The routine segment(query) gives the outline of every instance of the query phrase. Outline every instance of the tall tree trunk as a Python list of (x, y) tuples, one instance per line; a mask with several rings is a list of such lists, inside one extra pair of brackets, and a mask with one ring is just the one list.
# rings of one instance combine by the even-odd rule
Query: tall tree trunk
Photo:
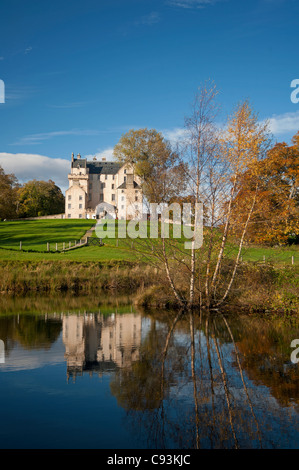
[(225, 226), (220, 249), (218, 256), (217, 261), (212, 280), (211, 287), (212, 289), (215, 285), (216, 281), (222, 260), (227, 239), (230, 221), (232, 206), (233, 198), (235, 191), (237, 180), (237, 173), (236, 175), (235, 173), (233, 186), (231, 192), (231, 196), (229, 202), (228, 210), (227, 214), (227, 218)]
[(247, 231), (248, 225), (252, 215), (256, 201), (257, 195), (257, 186), (256, 189), (253, 201), (244, 227), (242, 235), (240, 240), (239, 247), (234, 267), (230, 281), (226, 290), (225, 293), (222, 298), (217, 304), (217, 306), (218, 306), (224, 302), (228, 295), (232, 286), (237, 270), (241, 253), (245, 236)]
[(165, 244), (165, 240), (163, 236), (162, 240), (163, 254), (164, 265), (168, 281), (173, 293), (179, 304), (182, 308), (185, 306), (185, 302), (184, 299), (182, 299), (177, 290), (171, 277), (169, 268), (168, 261), (166, 253)]
[(211, 226), (209, 243), (207, 257), (206, 275), (205, 284), (206, 303), (206, 307), (209, 308), (210, 304), (210, 276), (211, 258), (213, 245), (214, 235), (213, 237), (214, 231), (214, 220), (215, 202), (213, 198), (212, 209), (212, 215)]

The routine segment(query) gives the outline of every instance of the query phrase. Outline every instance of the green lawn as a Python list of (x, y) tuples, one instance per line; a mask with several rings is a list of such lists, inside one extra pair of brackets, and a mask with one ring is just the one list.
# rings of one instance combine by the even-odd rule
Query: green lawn
[[(295, 265), (299, 265), (299, 246), (295, 245), (292, 245), (287, 247), (278, 247), (256, 246), (243, 247), (241, 256), (243, 261), (247, 261), (259, 263), (264, 263), (264, 259), (266, 263), (271, 263), (277, 265), (292, 265), (292, 257)], [(235, 257), (237, 253), (237, 248), (231, 246), (227, 248), (227, 257)]]
[[(55, 252), (57, 243), (60, 251), (64, 243), (67, 248), (70, 240), (72, 244), (78, 240), (95, 224), (95, 220), (56, 220), (51, 220), (20, 221), (14, 222), (0, 222), (0, 260), (21, 260), (28, 261), (51, 260), (88, 261), (102, 261), (106, 262), (110, 260), (121, 261), (136, 261), (139, 256), (131, 247), (132, 240), (115, 239), (110, 237), (103, 239), (104, 243), (103, 247), (92, 246), (84, 247), (64, 252)], [(266, 262), (270, 262), (276, 265), (291, 265), (293, 255), (295, 265), (299, 264), (299, 246), (269, 248), (267, 247), (252, 246), (242, 248), (242, 261), (263, 262), (265, 256)], [(229, 245), (226, 250), (226, 257), (234, 257), (238, 249), (233, 245)], [(47, 242), (49, 242), (51, 252), (47, 253)], [(18, 249), (22, 240), (22, 252)], [(183, 241), (179, 240), (180, 245), (183, 250)], [(151, 243), (156, 244), (155, 239)], [(96, 237), (95, 231), (92, 236)]]
[(58, 249), (62, 249), (63, 241), (68, 246), (70, 240), (72, 244), (83, 236), (89, 228), (93, 226), (95, 222), (91, 220), (81, 220), (77, 219), (69, 220), (61, 220), (51, 219), (49, 220), (38, 220), (7, 222), (0, 222), (0, 248), (19, 249), (21, 241), (23, 250), (46, 251), (48, 241), (50, 244), (50, 250), (55, 250), (58, 242)]
[[(56, 242), (58, 245), (58, 251), (62, 250), (64, 242), (66, 249), (71, 241), (72, 247), (77, 239), (78, 242), (95, 223), (95, 220), (81, 220), (77, 219), (67, 220), (60, 220), (50, 219), (48, 220), (21, 221), (11, 222), (0, 222), (0, 260), (20, 260), (29, 261), (52, 260), (88, 261), (127, 260), (135, 260), (136, 256), (129, 246), (116, 247), (116, 243), (114, 239), (105, 239), (105, 247), (88, 246), (64, 252), (56, 252)], [(50, 253), (47, 253), (47, 243), (50, 243)], [(22, 241), (22, 251), (20, 251), (20, 241)]]

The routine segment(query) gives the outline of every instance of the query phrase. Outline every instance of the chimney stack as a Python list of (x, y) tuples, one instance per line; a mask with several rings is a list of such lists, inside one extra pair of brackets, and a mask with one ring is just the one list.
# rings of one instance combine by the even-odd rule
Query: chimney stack
[(71, 157), (71, 161), (73, 164), (74, 160), (74, 153), (72, 153)]
[(77, 155), (77, 159), (81, 159), (81, 156), (79, 152)]
[(125, 175), (127, 176), (126, 181), (126, 186), (129, 187), (133, 187), (134, 183), (134, 177), (133, 173)]

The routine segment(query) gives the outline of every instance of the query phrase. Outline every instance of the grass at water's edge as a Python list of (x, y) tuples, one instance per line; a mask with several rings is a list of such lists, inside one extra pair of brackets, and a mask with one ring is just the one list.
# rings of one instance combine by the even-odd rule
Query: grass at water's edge
[[(148, 307), (175, 308), (175, 303), (165, 279), (165, 273), (145, 264), (125, 261), (90, 262), (60, 261), (2, 261), (0, 263), (0, 291), (2, 296), (9, 295), (23, 295), (27, 293), (46, 293), (65, 292), (78, 295), (93, 294), (104, 290), (108, 292), (120, 294), (125, 293), (133, 294), (137, 305)], [(299, 268), (295, 266), (287, 267), (281, 269), (265, 265), (258, 266), (247, 262), (240, 269), (228, 299), (227, 306), (252, 312), (265, 312), (273, 310), (277, 312), (299, 312)], [(176, 281), (181, 292), (187, 295), (188, 289), (186, 278), (177, 276)], [(223, 291), (228, 283), (229, 275), (229, 270), (223, 269), (223, 276), (221, 282)]]

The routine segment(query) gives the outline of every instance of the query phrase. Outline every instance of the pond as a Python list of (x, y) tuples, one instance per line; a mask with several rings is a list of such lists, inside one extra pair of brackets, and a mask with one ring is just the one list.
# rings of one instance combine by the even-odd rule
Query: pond
[(259, 318), (243, 314), (184, 314), (168, 311), (142, 311), (135, 308), (128, 298), (81, 298), (57, 297), (4, 299), (0, 300), (0, 338), (5, 349), (0, 359), (0, 445), (2, 449), (74, 448), (85, 449), (129, 449), (298, 448), (299, 436), (299, 364), (291, 361), (291, 341), (299, 336), (298, 320), (291, 318), (283, 320), (279, 317)]

